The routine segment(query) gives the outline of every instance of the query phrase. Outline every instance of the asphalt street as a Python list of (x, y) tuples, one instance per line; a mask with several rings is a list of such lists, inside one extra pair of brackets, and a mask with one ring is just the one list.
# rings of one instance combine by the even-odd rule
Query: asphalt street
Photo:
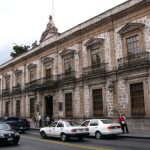
[(4, 146), (0, 147), (0, 149), (4, 150), (32, 150), (60, 150), (58, 149), (65, 150), (149, 150), (150, 148), (150, 144), (149, 139), (141, 139), (119, 138), (121, 137), (115, 138), (106, 138), (99, 140), (98, 140), (94, 138), (89, 138), (83, 139), (85, 140), (81, 142), (77, 141), (79, 140), (73, 139), (68, 142), (63, 142), (59, 139), (52, 138), (48, 139), (42, 139), (39, 134), (38, 132), (29, 132), (25, 134), (21, 134), (21, 139), (18, 146)]

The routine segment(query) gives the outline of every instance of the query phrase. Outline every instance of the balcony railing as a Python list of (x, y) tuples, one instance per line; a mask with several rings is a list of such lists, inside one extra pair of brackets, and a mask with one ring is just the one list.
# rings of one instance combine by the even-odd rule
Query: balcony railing
[(42, 88), (47, 87), (53, 86), (51, 87), (56, 86), (57, 86), (57, 80), (56, 76), (49, 76), (51, 77), (47, 77), (41, 78), (41, 86)]
[(97, 75), (101, 75), (105, 73), (106, 71), (106, 63), (100, 63), (98, 64), (86, 67), (83, 68), (83, 78), (90, 77)]
[(135, 55), (130, 55), (126, 57), (120, 58), (116, 61), (118, 61), (118, 68), (119, 70), (123, 69), (132, 68), (138, 66), (145, 65), (149, 65), (150, 63), (150, 53), (148, 52), (140, 52), (142, 53), (133, 54)]
[(8, 88), (4, 89), (2, 89), (2, 95), (5, 96), (9, 96), (10, 94), (10, 89)]
[(68, 71), (70, 72), (66, 72), (58, 75), (57, 77), (58, 81), (68, 81), (76, 79), (75, 78), (75, 71)]
[(12, 92), (13, 94), (20, 93), (22, 89), (21, 90), (21, 85), (19, 84), (15, 85), (17, 86), (12, 87)]
[(54, 86), (58, 83), (57, 82), (56, 76), (52, 76), (48, 78), (48, 77), (41, 78), (33, 81), (25, 84), (25, 90), (28, 91), (32, 90), (41, 89), (47, 87)]
[(25, 84), (25, 89), (26, 91), (35, 90), (39, 88), (41, 84), (41, 80), (39, 79), (35, 80), (34, 80)]

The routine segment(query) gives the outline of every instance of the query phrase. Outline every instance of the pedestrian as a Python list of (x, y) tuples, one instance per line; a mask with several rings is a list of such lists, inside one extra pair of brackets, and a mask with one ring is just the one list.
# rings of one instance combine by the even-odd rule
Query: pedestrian
[(35, 128), (37, 125), (37, 119), (36, 114), (34, 117), (33, 115), (33, 120)]
[(119, 122), (121, 126), (123, 132), (124, 134), (126, 129), (126, 133), (129, 133), (127, 124), (126, 119), (126, 115), (125, 114), (121, 114), (119, 118)]
[(46, 118), (46, 125), (49, 126), (50, 122), (50, 117), (48, 115)]
[(54, 120), (52, 116), (50, 116), (50, 124), (54, 122)]
[(38, 122), (40, 128), (42, 125), (42, 121), (40, 113), (38, 117)]

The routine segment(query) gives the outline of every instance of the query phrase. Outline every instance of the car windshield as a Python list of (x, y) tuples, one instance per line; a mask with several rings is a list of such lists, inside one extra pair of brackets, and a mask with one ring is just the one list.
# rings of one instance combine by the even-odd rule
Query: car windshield
[(80, 124), (74, 121), (66, 121), (66, 125), (67, 127), (74, 126), (80, 126)]
[(7, 124), (3, 123), (1, 124), (0, 125), (0, 130), (9, 130), (10, 128), (11, 127)]
[(113, 123), (113, 121), (109, 119), (105, 119), (100, 121), (104, 124), (109, 124)]

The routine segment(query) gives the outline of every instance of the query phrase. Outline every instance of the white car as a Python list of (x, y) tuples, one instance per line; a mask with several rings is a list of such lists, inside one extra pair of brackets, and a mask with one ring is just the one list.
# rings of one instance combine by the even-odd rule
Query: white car
[(111, 120), (109, 119), (92, 119), (84, 121), (81, 125), (85, 127), (88, 127), (89, 128), (90, 136), (94, 136), (98, 139), (100, 139), (103, 137), (101, 136), (108, 135), (114, 135), (121, 134), (122, 132), (122, 131), (121, 127), (119, 123), (115, 123)]
[(76, 122), (74, 121), (70, 121), (61, 120), (57, 121), (54, 121), (50, 126), (41, 128), (40, 131), (40, 133), (43, 138), (52, 137), (57, 137), (61, 138), (62, 141), (66, 141), (70, 139), (71, 137), (75, 137), (79, 139), (81, 142), (83, 139), (83, 138), (88, 136), (89, 134), (89, 129), (86, 127), (84, 127), (80, 125)]

